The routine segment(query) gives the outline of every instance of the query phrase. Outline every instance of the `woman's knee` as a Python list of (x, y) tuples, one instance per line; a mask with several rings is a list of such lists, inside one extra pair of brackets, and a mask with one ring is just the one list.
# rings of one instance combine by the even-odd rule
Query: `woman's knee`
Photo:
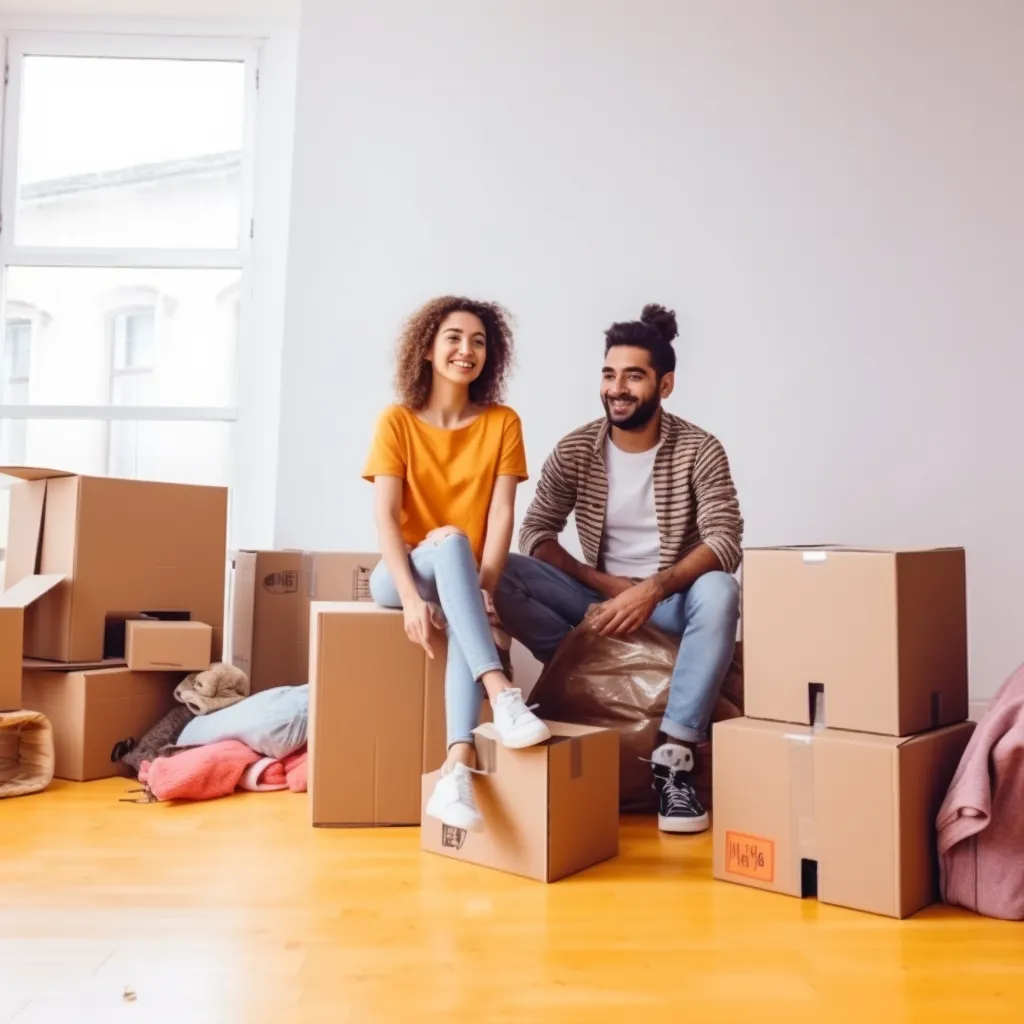
[(372, 599), (377, 606), (389, 608), (401, 607), (401, 601), (384, 561), (380, 560), (371, 573), (369, 581), (369, 591)]
[(435, 529), (430, 532), (425, 539), (424, 544), (438, 545), (447, 540), (454, 538), (468, 541), (468, 537), (466, 533), (458, 527), (447, 525)]

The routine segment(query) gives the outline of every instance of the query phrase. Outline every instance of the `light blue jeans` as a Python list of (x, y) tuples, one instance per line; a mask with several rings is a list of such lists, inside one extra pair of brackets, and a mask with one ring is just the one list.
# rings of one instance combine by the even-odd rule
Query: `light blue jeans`
[[(410, 563), (419, 594), (425, 600), (439, 604), (447, 621), (448, 650), (446, 668), (445, 693), (448, 747), (457, 742), (472, 742), (472, 732), (479, 723), (479, 712), (485, 692), (479, 680), (488, 671), (502, 671), (502, 666), (481, 594), (478, 571), (468, 538), (461, 534), (452, 534), (437, 542), (425, 542), (410, 553)], [(389, 571), (382, 560), (371, 574), (370, 591), (375, 602), (382, 607), (402, 609), (402, 601)]]
[[(650, 621), (653, 626), (683, 639), (671, 678), (668, 702), (661, 729), (666, 735), (685, 742), (698, 742), (705, 738), (714, 706), (734, 653), (739, 610), (739, 587), (735, 578), (723, 572), (710, 572), (700, 577), (685, 593), (676, 594), (656, 606)], [(545, 665), (568, 633), (581, 623), (589, 607), (606, 599), (554, 567), (531, 557), (511, 554), (494, 600), (503, 628)]]

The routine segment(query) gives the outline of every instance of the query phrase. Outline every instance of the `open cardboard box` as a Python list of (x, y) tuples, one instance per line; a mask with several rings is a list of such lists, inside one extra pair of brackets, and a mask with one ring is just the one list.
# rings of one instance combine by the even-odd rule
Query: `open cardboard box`
[(481, 832), (469, 832), (447, 826), (425, 814), (425, 808), (440, 772), (426, 773), (422, 781), (421, 849), (430, 852), (545, 882), (555, 881), (618, 855), (619, 803), (619, 735), (615, 730), (547, 721), (552, 737), (545, 743), (518, 751), (504, 748), (492, 723), (481, 724), (474, 734), (479, 769), (485, 774), (473, 777), (474, 795), (484, 823)]
[(61, 584), (65, 578), (61, 573), (47, 575), (34, 575), (26, 576), (0, 596), (0, 711), (22, 710), (23, 643), (26, 608)]
[(181, 612), (214, 628), (215, 649), (223, 627), (228, 489), (78, 475), (57, 470), (22, 467), (0, 467), (0, 475), (21, 479), (10, 488), (10, 525), (5, 570), (9, 590), (28, 577), (62, 575), (63, 583), (36, 597), (26, 615), (23, 652), (27, 657), (67, 663), (99, 662), (103, 657), (105, 628), (109, 614), (149, 611)]

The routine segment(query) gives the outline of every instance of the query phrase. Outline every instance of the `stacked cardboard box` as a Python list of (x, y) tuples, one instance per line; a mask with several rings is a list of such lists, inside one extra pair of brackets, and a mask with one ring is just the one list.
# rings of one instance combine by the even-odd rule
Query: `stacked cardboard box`
[(83, 781), (117, 774), (117, 755), (127, 741), (137, 740), (174, 705), (173, 688), (186, 672), (220, 659), (223, 631), (227, 504), (227, 489), (84, 476), (52, 470), (4, 466), (0, 474), (21, 479), (11, 487), (9, 534), (5, 567), (5, 591), (0, 601), (0, 711), (24, 708), (45, 713), (54, 726), (56, 777)]
[(752, 549), (744, 555), (743, 606), (746, 717), (713, 727), (714, 877), (794, 896), (816, 895), (822, 902), (902, 918), (934, 902), (938, 889), (933, 821), (969, 738), (965, 556), (963, 549), (881, 551), (835, 547)]

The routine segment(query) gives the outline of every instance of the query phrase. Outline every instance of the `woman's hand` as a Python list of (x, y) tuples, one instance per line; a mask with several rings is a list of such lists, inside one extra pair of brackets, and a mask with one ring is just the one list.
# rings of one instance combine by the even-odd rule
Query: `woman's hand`
[(434, 655), (430, 642), (432, 623), (431, 611), (428, 603), (418, 596), (415, 600), (406, 603), (403, 610), (405, 631), (409, 640), (423, 648), (429, 658), (433, 659)]

